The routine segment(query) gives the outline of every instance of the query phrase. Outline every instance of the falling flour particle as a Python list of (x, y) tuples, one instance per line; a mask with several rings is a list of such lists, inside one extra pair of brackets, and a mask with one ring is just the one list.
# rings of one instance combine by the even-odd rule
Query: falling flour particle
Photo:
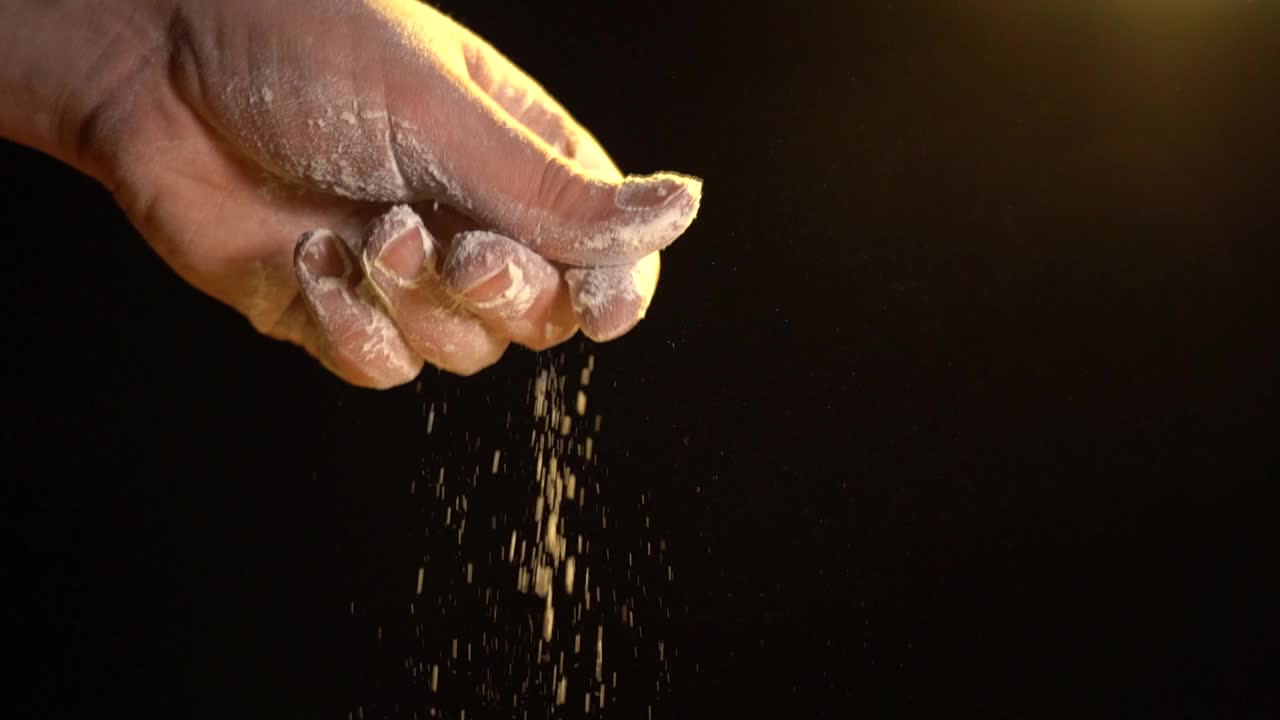
[(548, 594), (548, 600), (545, 607), (543, 621), (543, 640), (547, 642), (551, 642), (554, 625), (554, 607), (551, 601), (551, 596)]
[(603, 659), (604, 627), (602, 625), (597, 628), (596, 653), (595, 676), (597, 681), (602, 681), (603, 667)]

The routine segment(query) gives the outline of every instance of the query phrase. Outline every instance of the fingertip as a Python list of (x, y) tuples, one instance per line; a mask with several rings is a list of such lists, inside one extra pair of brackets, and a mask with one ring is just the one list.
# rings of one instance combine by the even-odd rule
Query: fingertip
[(450, 292), (497, 333), (533, 350), (540, 350), (562, 342), (576, 332), (577, 327), (560, 272), (556, 267), (526, 247), (506, 237), (492, 232), (474, 231), (457, 235), (444, 263), (442, 276)]
[(666, 248), (688, 229), (698, 214), (701, 205), (703, 181), (696, 177), (667, 172), (644, 176), (630, 176), (619, 188), (615, 196), (615, 203), (625, 214), (615, 222), (613, 243), (616, 247), (615, 255), (630, 263), (635, 263), (650, 255)]
[(304, 286), (314, 285), (326, 280), (337, 280), (350, 281), (356, 269), (344, 244), (333, 231), (326, 229), (316, 229), (302, 234), (295, 245), (294, 258), (294, 266), (299, 282)]
[(498, 341), (489, 346), (482, 352), (476, 352), (453, 355), (449, 361), (437, 366), (450, 373), (464, 377), (470, 377), (496, 364), (504, 354), (509, 345), (508, 341)]
[(328, 230), (317, 230), (303, 235), (295, 247), (295, 267), (300, 290), (316, 333), (316, 339), (309, 344), (313, 352), (328, 368), (348, 382), (362, 387), (385, 389), (409, 382), (420, 373), (422, 361), (408, 346), (387, 314), (359, 294), (361, 273), (350, 249), (340, 237)]
[(524, 332), (520, 333), (517, 342), (521, 345), (536, 352), (542, 351), (563, 343), (577, 334), (579, 327), (572, 305), (567, 282), (562, 282), (554, 292), (544, 312), (539, 313), (535, 319), (527, 323)]
[(619, 183), (599, 179), (546, 183), (559, 199), (538, 202), (548, 210), (530, 212), (518, 236), (540, 254), (557, 261), (583, 267), (631, 264), (667, 247), (689, 228), (700, 210), (703, 182), (700, 178), (668, 172), (640, 176), (628, 176)]
[(626, 177), (615, 192), (615, 203), (621, 210), (636, 211), (644, 211), (663, 207), (679, 202), (691, 207), (695, 215), (701, 199), (703, 182), (700, 178), (673, 172), (660, 172), (647, 175), (634, 175)]
[(546, 291), (554, 289), (560, 280), (556, 269), (535, 253), (507, 237), (488, 231), (469, 231), (456, 236), (441, 274), (448, 288), (474, 311), (492, 319), (516, 320), (526, 315)]
[(365, 273), (379, 285), (384, 285), (389, 282), (401, 287), (415, 287), (425, 273), (434, 273), (437, 253), (435, 240), (418, 215), (407, 205), (397, 205), (376, 219), (368, 228), (361, 258)]
[(634, 328), (646, 313), (649, 300), (641, 291), (640, 283), (648, 282), (637, 266), (602, 268), (575, 268), (564, 273), (573, 309), (584, 335), (598, 342), (613, 340)]

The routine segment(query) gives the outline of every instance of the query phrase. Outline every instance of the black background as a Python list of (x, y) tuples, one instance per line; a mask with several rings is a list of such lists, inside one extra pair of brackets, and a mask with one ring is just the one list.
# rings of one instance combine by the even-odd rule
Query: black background
[[(1275, 646), (1265, 629), (1275, 557), (1263, 547), (1271, 506), (1276, 307), (1273, 291), (1280, 156), (1280, 3), (1262, 1), (989, 2), (595, 3), (449, 2), (443, 6), (540, 79), (632, 173), (671, 168), (706, 178), (702, 215), (668, 254), (651, 316), (628, 337), (593, 349), (599, 368), (591, 403), (609, 422), (600, 450), (617, 503), (646, 489), (678, 575), (669, 596), (684, 607), (664, 630), (681, 653), (661, 717), (889, 717), (1266, 716), (1274, 709)], [(6, 262), (4, 443), (6, 652), (20, 666), (15, 693), (2, 701), (19, 717), (342, 717), (361, 704), (371, 717), (395, 716), (396, 670), (368, 642), (378, 608), (403, 595), (415, 565), (407, 540), (422, 519), (404, 507), (404, 485), (439, 451), (423, 434), (423, 403), (451, 398), (454, 429), (521, 408), (537, 358), (522, 350), (468, 381), (425, 373), (422, 387), (375, 394), (342, 386), (293, 348), (258, 337), (241, 318), (183, 285), (144, 245), (101, 188), (48, 159), (9, 144), (0, 148), (0, 212), (11, 229)], [(613, 717), (642, 717), (646, 697), (614, 706)], [(373, 609), (353, 620), (350, 600)]]

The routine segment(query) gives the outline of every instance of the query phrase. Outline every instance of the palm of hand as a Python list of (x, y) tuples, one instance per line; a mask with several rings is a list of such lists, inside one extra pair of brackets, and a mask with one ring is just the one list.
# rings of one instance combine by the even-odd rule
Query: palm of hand
[(99, 132), (114, 139), (113, 189), (131, 219), (162, 257), (193, 285), (241, 311), (262, 332), (300, 344), (347, 381), (381, 388), (412, 380), (425, 360), (457, 372), (470, 373), (495, 361), (511, 340), (538, 349), (569, 338), (580, 324), (591, 336), (604, 340), (629, 330), (644, 312), (656, 284), (657, 252), (685, 229), (697, 211), (701, 184), (673, 174), (624, 179), (593, 139), (539, 88), (480, 40), (430, 9), (415, 3), (330, 8), (299, 0), (263, 3), (234, 0), (176, 13), (167, 50), (147, 60), (99, 121)]

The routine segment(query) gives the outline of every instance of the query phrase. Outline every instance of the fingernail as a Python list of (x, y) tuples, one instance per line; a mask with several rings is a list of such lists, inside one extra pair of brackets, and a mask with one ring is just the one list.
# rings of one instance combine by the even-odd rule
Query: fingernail
[(444, 270), (446, 282), (453, 292), (462, 297), (470, 307), (511, 319), (520, 318), (531, 308), (545, 289), (554, 288), (559, 280), (558, 271), (531, 251), (509, 239), (491, 232), (473, 231), (458, 235)]
[(660, 173), (652, 175), (628, 177), (615, 194), (615, 203), (619, 209), (634, 211), (653, 209), (665, 206), (674, 202), (679, 198), (693, 199), (695, 203), (700, 198), (702, 183), (701, 179), (670, 173)]
[(380, 218), (369, 231), (366, 257), (373, 257), (373, 262), (381, 272), (403, 285), (414, 285), (425, 273), (434, 272), (435, 245), (432, 237), (416, 214), (406, 206), (397, 206)]
[(648, 304), (636, 287), (636, 279), (632, 268), (614, 268), (574, 269), (566, 272), (564, 276), (569, 289), (572, 306), (584, 333), (593, 340), (602, 342), (614, 339), (629, 331), (643, 318)]
[(355, 268), (344, 248), (340, 247), (341, 241), (331, 230), (317, 230), (302, 234), (295, 251), (295, 262), (304, 278), (312, 282), (335, 279), (350, 280)]
[(523, 272), (512, 262), (508, 261), (491, 274), (483, 277), (473, 285), (462, 291), (462, 295), (474, 304), (483, 307), (503, 297), (512, 286), (516, 279), (516, 275), (520, 275), (520, 281), (523, 285)]
[(488, 231), (470, 231), (457, 234), (453, 241), (453, 247), (444, 269), (445, 280), (455, 293), (473, 301), (486, 301), (503, 293), (511, 284), (512, 278), (508, 268), (511, 254), (502, 237)]

